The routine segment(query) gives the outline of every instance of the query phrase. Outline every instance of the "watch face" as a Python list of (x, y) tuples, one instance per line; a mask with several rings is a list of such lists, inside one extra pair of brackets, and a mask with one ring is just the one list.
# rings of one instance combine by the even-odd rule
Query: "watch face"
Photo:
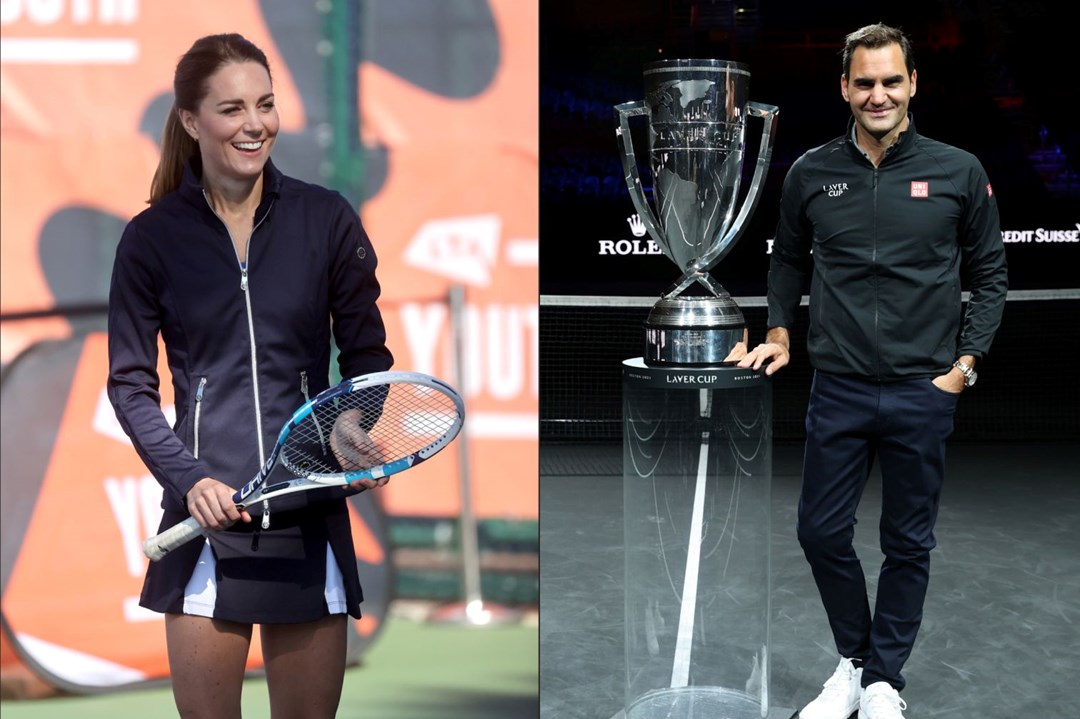
[(977, 373), (973, 368), (958, 360), (959, 361), (954, 362), (954, 367), (959, 368), (964, 377), (964, 386), (969, 387), (973, 386), (977, 378)]

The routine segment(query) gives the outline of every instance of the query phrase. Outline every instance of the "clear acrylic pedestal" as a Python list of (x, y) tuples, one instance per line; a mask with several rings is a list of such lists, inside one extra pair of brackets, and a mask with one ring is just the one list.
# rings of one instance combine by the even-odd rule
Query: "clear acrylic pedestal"
[(758, 719), (790, 716), (792, 709), (769, 708), (770, 554), (770, 497), (772, 442), (771, 382), (760, 372), (732, 367), (650, 367), (639, 358), (623, 362), (623, 482), (624, 486), (626, 719)]

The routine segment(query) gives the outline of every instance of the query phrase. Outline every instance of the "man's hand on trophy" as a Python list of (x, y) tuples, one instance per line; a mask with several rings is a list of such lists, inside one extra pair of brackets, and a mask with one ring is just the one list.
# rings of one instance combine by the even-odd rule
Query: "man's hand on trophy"
[(744, 328), (744, 332), (742, 340), (736, 343), (724, 360), (724, 362), (736, 362), (741, 360), (747, 355), (748, 337), (748, 330)]
[(738, 363), (739, 367), (748, 367), (757, 372), (764, 365), (764, 373), (769, 376), (788, 364), (790, 357), (789, 347), (790, 347), (789, 335), (786, 328), (774, 327), (769, 330), (765, 342), (758, 345), (748, 352)]
[[(342, 413), (335, 422), (330, 434), (330, 447), (337, 461), (346, 472), (364, 469), (385, 463), (384, 453), (361, 426), (362, 415), (359, 409), (350, 409)], [(388, 480), (387, 476), (377, 479), (365, 479), (353, 481), (348, 487), (354, 489), (371, 489), (385, 485)]]
[(745, 358), (748, 352), (746, 342), (739, 341), (730, 351), (723, 361), (726, 362), (737, 362)]

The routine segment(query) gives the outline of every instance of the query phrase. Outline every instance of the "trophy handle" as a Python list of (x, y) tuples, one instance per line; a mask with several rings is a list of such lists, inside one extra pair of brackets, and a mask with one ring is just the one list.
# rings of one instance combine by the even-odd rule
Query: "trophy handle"
[(676, 260), (669, 252), (658, 228), (659, 224), (645, 196), (640, 178), (629, 125), (629, 117), (645, 115), (649, 112), (642, 101), (633, 101), (616, 105), (614, 109), (619, 123), (616, 133), (621, 140), (623, 152), (621, 158), (624, 171), (624, 177), (632, 202), (648, 232), (655, 242), (672, 261)]
[(764, 124), (755, 169), (747, 195), (739, 212), (725, 236), (711, 250), (694, 261), (679, 280), (663, 297), (672, 297), (680, 293), (695, 281), (702, 283), (715, 294), (715, 281), (707, 273), (710, 268), (721, 260), (731, 250), (743, 231), (746, 220), (753, 213), (760, 198), (761, 185), (768, 168), (774, 143), (774, 131), (779, 110), (777, 106), (751, 102), (747, 102), (747, 116), (762, 117)]

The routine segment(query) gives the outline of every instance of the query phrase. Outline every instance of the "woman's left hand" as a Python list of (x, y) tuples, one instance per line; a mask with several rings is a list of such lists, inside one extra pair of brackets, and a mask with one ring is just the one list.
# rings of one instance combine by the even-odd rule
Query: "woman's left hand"
[[(360, 410), (352, 409), (342, 413), (335, 422), (330, 435), (330, 447), (341, 468), (346, 471), (354, 471), (364, 469), (385, 463), (385, 454), (379, 446), (361, 426), (362, 415)], [(347, 486), (353, 490), (372, 489), (383, 486), (389, 481), (388, 477), (355, 480)]]

